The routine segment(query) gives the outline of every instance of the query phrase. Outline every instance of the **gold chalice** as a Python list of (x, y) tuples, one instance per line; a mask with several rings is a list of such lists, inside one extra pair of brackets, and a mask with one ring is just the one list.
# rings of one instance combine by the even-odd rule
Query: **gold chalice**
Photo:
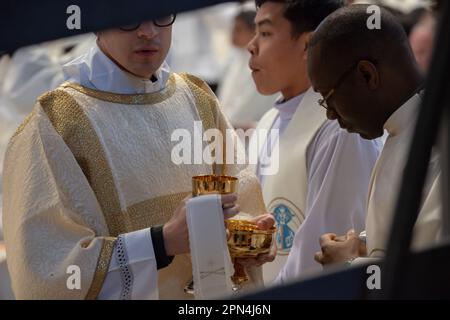
[(193, 197), (209, 194), (223, 194), (236, 193), (238, 185), (238, 178), (232, 176), (220, 175), (199, 175), (192, 178), (193, 193)]
[(248, 277), (243, 267), (235, 263), (235, 258), (255, 258), (261, 254), (269, 253), (272, 245), (273, 236), (277, 228), (273, 227), (267, 230), (262, 230), (257, 228), (256, 224), (245, 220), (226, 220), (227, 229), (229, 233), (227, 242), (231, 257), (233, 261), (235, 269), (235, 273), (232, 277), (232, 280), (235, 286), (235, 290), (238, 290), (244, 282), (248, 281)]
[[(192, 196), (195, 197), (203, 195), (214, 194), (224, 194), (237, 193), (239, 180), (236, 177), (223, 175), (201, 175), (192, 177)], [(185, 293), (194, 294), (194, 286), (193, 279), (191, 279), (184, 289)]]

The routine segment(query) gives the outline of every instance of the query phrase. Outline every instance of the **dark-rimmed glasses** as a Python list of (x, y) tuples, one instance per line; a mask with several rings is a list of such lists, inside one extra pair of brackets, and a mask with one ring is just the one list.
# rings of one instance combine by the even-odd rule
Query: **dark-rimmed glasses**
[(358, 63), (353, 64), (349, 69), (344, 72), (333, 87), (323, 98), (318, 100), (318, 104), (322, 107), (326, 109), (328, 109), (329, 108), (327, 102), (331, 97), (334, 93), (337, 88), (342, 84), (345, 79), (353, 70), (358, 64), (360, 62), (356, 62)]
[[(175, 21), (176, 17), (176, 13), (168, 16), (152, 20), (153, 24), (158, 27), (168, 27), (172, 25)], [(120, 30), (125, 31), (134, 31), (138, 29), (141, 26), (142, 22), (138, 22), (136, 23), (127, 25), (119, 27)]]

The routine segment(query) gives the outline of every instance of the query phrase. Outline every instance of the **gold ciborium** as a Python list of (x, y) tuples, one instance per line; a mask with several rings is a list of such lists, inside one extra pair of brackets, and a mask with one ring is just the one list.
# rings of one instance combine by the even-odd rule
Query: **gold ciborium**
[(256, 224), (245, 220), (226, 220), (226, 225), (229, 233), (227, 242), (231, 257), (235, 268), (235, 274), (231, 277), (237, 291), (243, 283), (249, 280), (244, 268), (235, 262), (235, 258), (255, 258), (261, 254), (269, 253), (272, 245), (273, 236), (277, 228), (273, 227), (267, 230), (262, 230), (257, 228)]

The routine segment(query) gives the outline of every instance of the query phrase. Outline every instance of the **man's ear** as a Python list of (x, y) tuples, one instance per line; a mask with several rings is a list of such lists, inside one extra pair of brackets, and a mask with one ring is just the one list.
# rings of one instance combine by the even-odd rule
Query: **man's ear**
[(304, 46), (303, 54), (303, 58), (306, 60), (308, 55), (309, 45), (311, 39), (313, 34), (312, 30), (311, 32), (306, 32), (302, 34)]
[(375, 65), (369, 61), (365, 60), (362, 60), (358, 62), (357, 67), (357, 73), (360, 80), (366, 83), (366, 84), (370, 90), (374, 90), (378, 88), (379, 86), (379, 73)]

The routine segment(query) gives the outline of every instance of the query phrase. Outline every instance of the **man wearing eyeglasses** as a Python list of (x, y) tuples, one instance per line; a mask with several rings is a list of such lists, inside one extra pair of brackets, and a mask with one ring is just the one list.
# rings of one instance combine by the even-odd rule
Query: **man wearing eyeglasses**
[(306, 67), (309, 41), (313, 32), (325, 17), (342, 6), (342, 1), (326, 0), (257, 0), (258, 11), (255, 21), (257, 28), (257, 35), (247, 46), (251, 54), (250, 67), (253, 71), (253, 78), (259, 92), (267, 95), (280, 92), (282, 96), (272, 109), (261, 120), (257, 129), (279, 129), (279, 141), (267, 139), (259, 155), (268, 154), (279, 146), (279, 173), (272, 175), (263, 175), (264, 167), (270, 165), (273, 158), (265, 159), (260, 157), (257, 172), (262, 184), (264, 198), (268, 211), (272, 213), (277, 223), (277, 256), (274, 262), (263, 265), (265, 283), (284, 283), (321, 271), (323, 267), (314, 260), (314, 254), (320, 247), (317, 240), (327, 230), (340, 230), (345, 233), (348, 229), (363, 230), (365, 222), (365, 200), (371, 171), (379, 152), (379, 143), (361, 139), (358, 135), (348, 133), (340, 129), (338, 123), (326, 119), (325, 110), (320, 105), (320, 96), (311, 89)]
[[(350, 132), (355, 132), (365, 139), (375, 139), (383, 135), (385, 129), (389, 134), (372, 174), (367, 201), (367, 218), (364, 238), (352, 231), (343, 236), (336, 236), (343, 232), (325, 233), (320, 240), (321, 249), (316, 254), (315, 259), (325, 266), (334, 263), (357, 263), (384, 256), (402, 175), (405, 165), (422, 97), (423, 79), (405, 33), (399, 22), (386, 9), (381, 9), (381, 29), (368, 29), (366, 25), (367, 17), (367, 5), (355, 5), (335, 12), (326, 19), (316, 32), (311, 42), (308, 63), (308, 70), (314, 89), (324, 96), (322, 103), (327, 109), (327, 118), (337, 120), (342, 128)], [(424, 186), (421, 208), (415, 225), (412, 246), (412, 250), (421, 250), (440, 242), (442, 222), (439, 180), (441, 173), (438, 152), (433, 152), (429, 163), (427, 180)], [(341, 56), (338, 64), (334, 54), (339, 51), (347, 53)]]
[[(222, 173), (240, 178), (239, 195), (241, 209), (251, 215), (264, 214), (265, 210), (258, 181), (243, 165), (223, 165), (174, 163), (171, 158), (172, 134), (176, 129), (185, 129), (195, 138), (194, 121), (202, 121), (204, 130), (218, 127), (222, 132), (231, 127), (220, 111), (215, 97), (203, 81), (191, 75), (171, 73), (165, 61), (171, 42), (171, 26), (175, 20), (175, 15), (159, 19), (99, 32), (96, 45), (84, 55), (65, 65), (64, 70), (67, 82), (40, 97), (33, 111), (11, 139), (5, 160), (4, 181), (4, 226), (9, 268), (16, 298), (39, 299), (152, 299), (182, 299), (193, 298), (183, 291), (192, 276), (186, 213), (186, 197), (192, 192), (191, 177), (201, 174)], [(222, 195), (223, 214), (227, 217), (238, 214), (237, 195)], [(262, 281), (260, 268), (253, 267), (247, 270), (254, 284)], [(270, 228), (274, 221), (270, 216), (256, 221), (263, 228)]]

